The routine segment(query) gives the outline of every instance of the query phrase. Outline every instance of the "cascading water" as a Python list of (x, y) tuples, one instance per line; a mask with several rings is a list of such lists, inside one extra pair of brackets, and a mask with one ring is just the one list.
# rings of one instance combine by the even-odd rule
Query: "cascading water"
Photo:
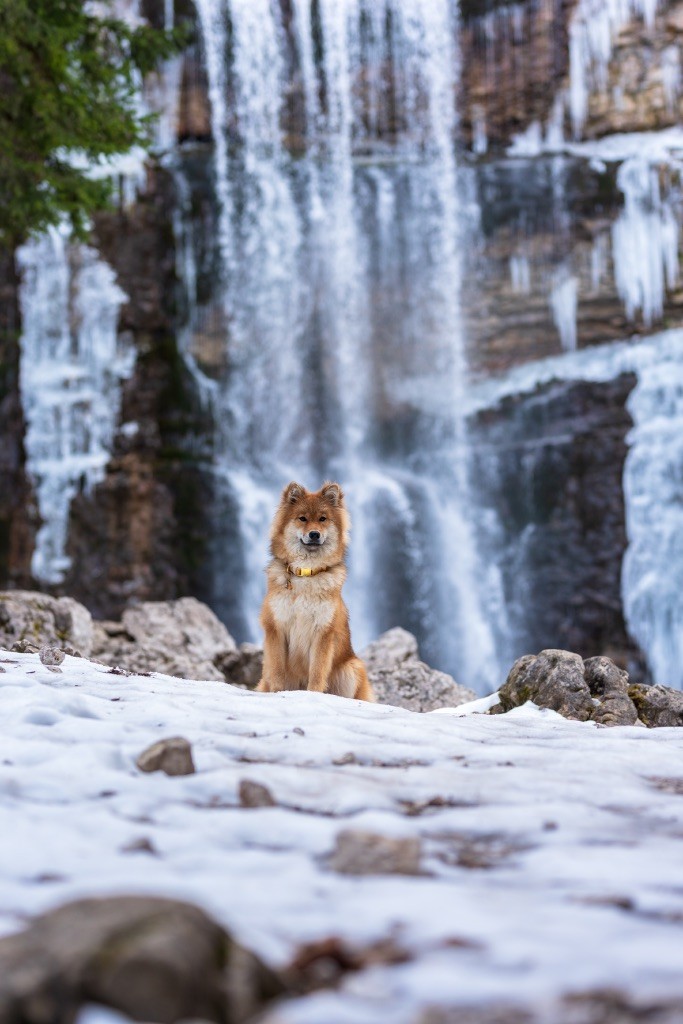
[[(499, 680), (494, 608), (497, 577), (480, 570), (468, 481), (468, 449), (463, 400), (466, 377), (459, 298), (462, 219), (454, 141), (457, 56), (457, 5), (451, 0), (292, 0), (286, 19), (276, 0), (198, 0), (212, 111), (222, 273), (222, 311), (226, 324), (227, 368), (214, 391), (220, 432), (217, 442), (214, 604), (238, 636), (256, 635), (268, 525), (280, 489), (291, 477), (315, 487), (328, 475), (343, 481), (355, 520), (348, 598), (358, 646), (399, 622), (417, 633), (424, 656), (482, 689)], [(233, 519), (239, 520), (239, 535), (229, 533)]]

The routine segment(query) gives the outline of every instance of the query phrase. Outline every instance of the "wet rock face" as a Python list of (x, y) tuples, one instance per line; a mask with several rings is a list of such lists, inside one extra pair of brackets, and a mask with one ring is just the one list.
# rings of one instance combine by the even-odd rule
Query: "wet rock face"
[(19, 346), (20, 324), (18, 301), (18, 284), (13, 254), (5, 249), (0, 248), (0, 586), (10, 585), (24, 587), (31, 584), (31, 559), (37, 526), (34, 497), (25, 469), (24, 435), (25, 427), (19, 388)]
[(67, 597), (55, 598), (42, 593), (30, 591), (0, 591), (0, 647), (10, 648), (14, 645), (22, 643), (27, 644), (36, 651), (45, 646), (59, 649), (59, 654), (65, 649), (76, 651), (87, 658), (92, 653), (93, 637), (93, 624), (89, 611), (73, 599)]
[(404, 629), (398, 627), (384, 633), (380, 638), (369, 645), (362, 653), (370, 681), (378, 702), (405, 708), (413, 711), (424, 712), (443, 707), (454, 707), (475, 699), (476, 693), (456, 683), (450, 675), (431, 668), (419, 659), (417, 642), (414, 636)]
[(133, 1019), (169, 1023), (182, 1019), (206, 1020), (220, 1024), (237, 1024), (280, 992), (282, 987), (266, 966), (253, 954), (236, 944), (220, 927), (196, 907), (178, 901), (145, 897), (119, 897), (76, 901), (36, 919), (24, 932), (0, 940), (0, 1024), (69, 1024), (84, 1003), (99, 1002)]
[(569, 67), (568, 22), (574, 0), (564, 0), (551, 4), (520, 3), (513, 4), (491, 0), (467, 0), (461, 5), (462, 19), (460, 49), (462, 64), (461, 106), (463, 135), (468, 146), (476, 151), (505, 148), (516, 133), (523, 132), (532, 121), (545, 123), (550, 116), (555, 95), (562, 85)]
[(171, 211), (179, 202), (172, 179), (163, 169), (150, 170), (146, 191), (131, 208), (97, 216), (94, 235), (98, 249), (116, 271), (118, 283), (130, 299), (121, 309), (119, 331), (129, 333), (138, 355), (133, 373), (123, 386), (119, 429), (104, 480), (89, 493), (80, 494), (72, 501), (67, 549), (72, 564), (62, 588), (86, 604), (97, 617), (115, 618), (131, 600), (165, 600), (192, 591), (202, 596), (201, 568), (205, 542), (204, 511), (210, 502), (211, 483), (206, 468), (211, 431), (208, 414), (204, 412), (189, 370), (179, 351), (177, 337), (186, 311), (176, 275), (176, 251)]
[(641, 656), (627, 632), (623, 617), (621, 593), (621, 564), (626, 542), (622, 477), (627, 448), (625, 438), (632, 422), (624, 404), (635, 382), (632, 375), (624, 375), (609, 383), (553, 382), (538, 388), (535, 392), (503, 401), (498, 407), (480, 414), (471, 431), (476, 450), (474, 483), (483, 505), (495, 509), (499, 532), (486, 538), (485, 547), (501, 568), (508, 609), (514, 653), (551, 647), (582, 651), (587, 656), (608, 653), (637, 677), (643, 674)]

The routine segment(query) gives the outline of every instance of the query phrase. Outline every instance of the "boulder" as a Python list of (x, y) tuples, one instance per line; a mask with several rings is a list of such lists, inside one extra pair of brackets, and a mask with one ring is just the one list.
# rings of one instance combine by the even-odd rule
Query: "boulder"
[(248, 689), (255, 689), (261, 677), (263, 665), (263, 649), (260, 645), (244, 642), (237, 648), (227, 651), (216, 658), (215, 665), (228, 683)]
[(124, 610), (121, 623), (96, 623), (93, 656), (104, 663), (118, 666), (133, 672), (158, 672), (182, 678), (223, 680), (224, 676), (216, 666), (216, 662), (237, 650), (235, 642), (225, 627), (210, 609), (196, 598), (186, 597), (174, 601), (142, 603)]
[(659, 684), (651, 686), (639, 684), (633, 684), (628, 688), (628, 693), (637, 710), (638, 716), (645, 725), (651, 727), (660, 727), (683, 726), (683, 692)]
[(56, 598), (36, 591), (0, 591), (0, 646), (9, 649), (18, 643), (37, 651), (45, 645), (77, 652), (88, 658), (92, 653), (93, 625), (91, 615), (83, 605), (68, 597)]
[(570, 719), (585, 721), (591, 718), (595, 707), (589, 687), (584, 677), (584, 666), (582, 658), (578, 655), (567, 651), (548, 649), (535, 656), (525, 655), (516, 661), (499, 693), (501, 702), (491, 711), (495, 713), (503, 713), (530, 701), (544, 708), (549, 708)]
[(592, 696), (598, 700), (598, 705), (593, 709), (592, 720), (604, 725), (632, 725), (637, 722), (638, 714), (635, 706), (628, 693), (629, 677), (627, 672), (618, 668), (610, 658), (599, 656), (584, 660), (584, 677)]
[(537, 655), (525, 655), (515, 662), (499, 694), (501, 702), (490, 710), (490, 714), (504, 713), (530, 700), (539, 706), (552, 709), (568, 718), (583, 721), (591, 720), (603, 726), (636, 725), (639, 720), (646, 725), (683, 725), (683, 694), (665, 687), (629, 686), (628, 674), (607, 657), (599, 656), (583, 661), (579, 655), (562, 650), (546, 650)]
[(444, 707), (454, 707), (476, 699), (476, 693), (460, 685), (449, 675), (431, 668), (419, 659), (418, 646), (415, 637), (404, 629), (397, 627), (386, 632), (364, 650), (362, 656), (367, 668), (369, 678), (378, 702), (421, 712), (425, 712)]
[(282, 991), (282, 984), (256, 956), (240, 946), (198, 907), (165, 898), (123, 897), (78, 900), (35, 919), (24, 932), (0, 939), (0, 1024), (71, 1024), (84, 1003), (101, 1003), (133, 1019), (156, 1022), (198, 1019), (224, 1024), (238, 1024)]
[(170, 776), (179, 776), (193, 774), (195, 770), (190, 743), (182, 737), (171, 737), (160, 740), (144, 750), (137, 759), (136, 764), (140, 770), (147, 773), (161, 771)]

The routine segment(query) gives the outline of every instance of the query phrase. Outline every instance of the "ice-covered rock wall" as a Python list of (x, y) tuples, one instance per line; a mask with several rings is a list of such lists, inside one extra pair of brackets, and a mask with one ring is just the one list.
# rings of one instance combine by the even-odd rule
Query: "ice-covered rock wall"
[(131, 372), (134, 355), (130, 344), (118, 334), (118, 315), (125, 296), (116, 282), (114, 272), (92, 247), (71, 243), (67, 228), (56, 228), (21, 247), (18, 256), (23, 275), (21, 294), (22, 323), (21, 394), (27, 424), (25, 442), (28, 470), (33, 480), (42, 524), (38, 530), (32, 568), (35, 578), (46, 585), (59, 583), (69, 565), (65, 550), (70, 501), (79, 490), (87, 490), (103, 477), (117, 423), (121, 381)]

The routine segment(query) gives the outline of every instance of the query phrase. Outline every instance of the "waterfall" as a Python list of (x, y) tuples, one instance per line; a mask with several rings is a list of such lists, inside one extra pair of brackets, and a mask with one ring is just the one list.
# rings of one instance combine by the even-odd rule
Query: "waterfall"
[(338, 478), (346, 488), (354, 522), (347, 594), (356, 644), (360, 647), (384, 629), (401, 623), (417, 633), (425, 657), (480, 689), (501, 681), (496, 652), (505, 627), (490, 610), (501, 606), (495, 572), (484, 572), (477, 556), (476, 512), (470, 495), (464, 397), (467, 377), (460, 310), (461, 252), (466, 243), (454, 142), (457, 77), (457, 4), (452, 0), (297, 0), (282, 6), (275, 0), (197, 0), (211, 99), (221, 272), (220, 295), (226, 338), (226, 366), (213, 390), (219, 428), (215, 474), (216, 505), (214, 604), (241, 638), (257, 637), (268, 527), (281, 487), (292, 477), (313, 488), (328, 476)]

